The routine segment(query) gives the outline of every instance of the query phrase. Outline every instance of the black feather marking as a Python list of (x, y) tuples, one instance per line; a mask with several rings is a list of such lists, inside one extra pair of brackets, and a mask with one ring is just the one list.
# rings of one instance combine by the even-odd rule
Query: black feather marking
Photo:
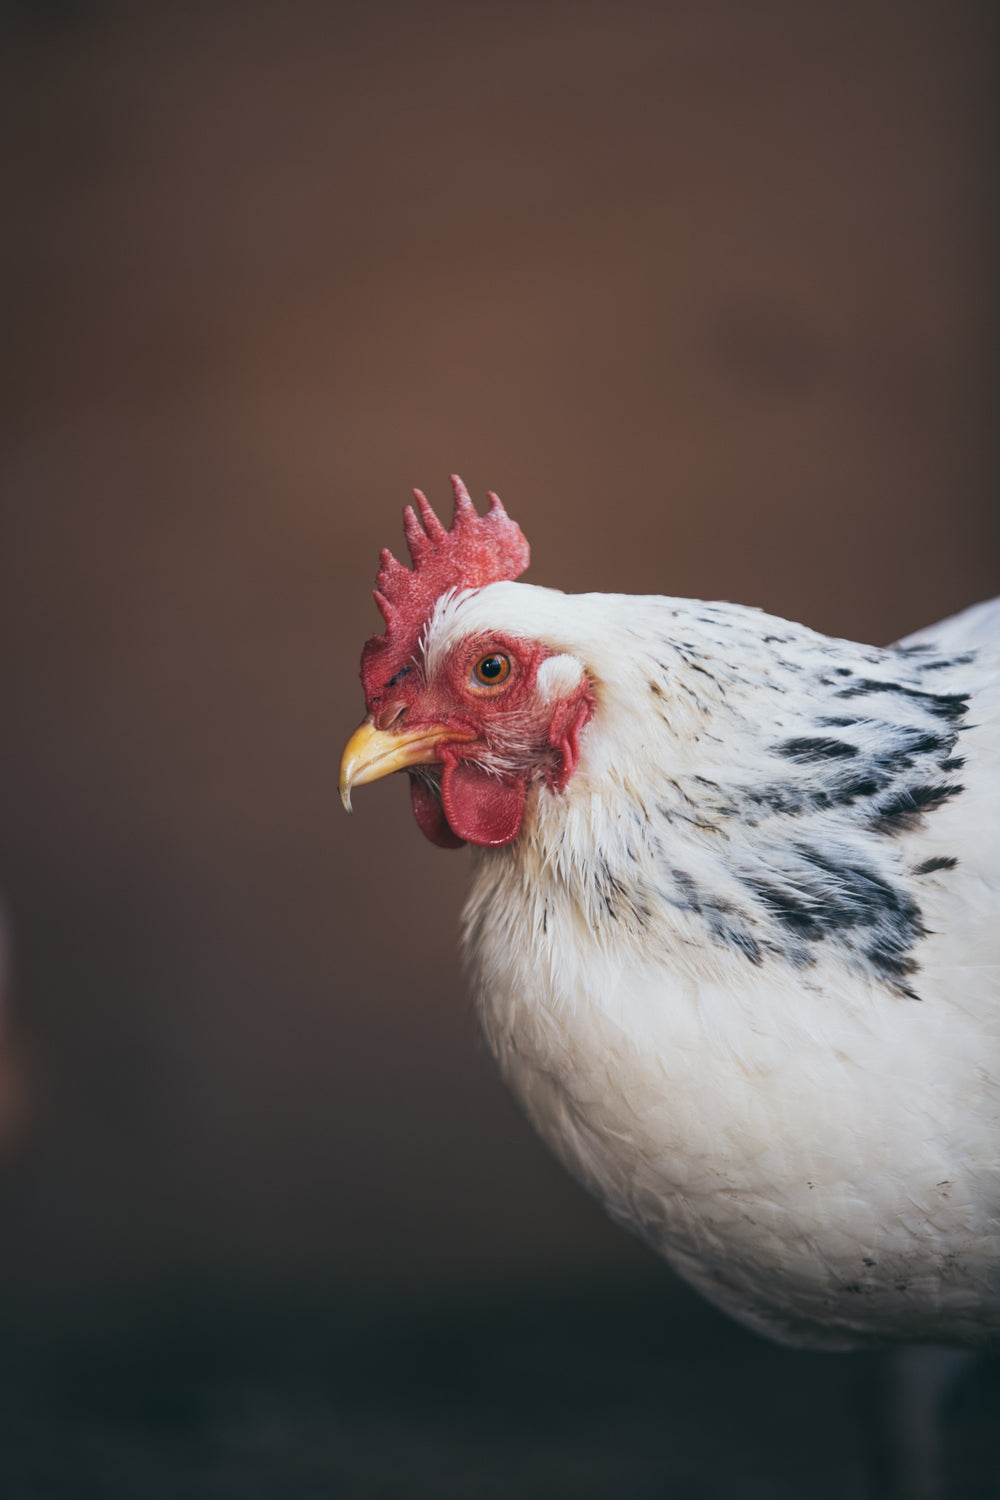
[(912, 729), (897, 729), (890, 732), (901, 738), (899, 743), (889, 750), (883, 751), (874, 758), (877, 765), (890, 773), (912, 768), (914, 755), (929, 754), (950, 750), (956, 738), (954, 733), (944, 737), (931, 732), (921, 733)]
[(955, 722), (964, 717), (968, 710), (969, 704), (967, 695), (951, 694), (953, 695), (926, 695), (934, 700), (927, 704), (928, 711), (935, 716), (950, 722)]
[(696, 884), (692, 878), (684, 872), (677, 869), (672, 869), (671, 874), (683, 899), (681, 903), (682, 908), (699, 914), (702, 909), (701, 901)]
[(932, 732), (926, 732), (910, 743), (907, 749), (910, 754), (930, 753), (951, 746), (955, 739), (954, 733), (948, 738)]
[(868, 867), (838, 861), (807, 845), (794, 845), (795, 851), (808, 865), (819, 871), (839, 887), (844, 914), (863, 925), (874, 920), (883, 911), (904, 912), (915, 919), (918, 915), (915, 903)]
[(618, 914), (614, 902), (612, 893), (618, 894), (622, 893), (623, 888), (613, 875), (607, 860), (602, 858), (599, 867), (594, 873), (594, 885), (610, 917), (614, 920), (618, 921)]
[[(866, 962), (898, 991), (914, 996), (900, 982), (919, 967), (910, 950), (925, 931), (918, 906), (907, 894), (863, 863), (835, 859), (807, 845), (799, 844), (791, 846), (796, 859), (793, 877), (780, 883), (768, 876), (744, 875), (744, 883), (791, 938), (811, 944), (831, 939)], [(784, 954), (793, 963), (802, 963), (805, 957), (796, 944)], [(859, 949), (856, 934), (866, 933)]]
[(963, 785), (954, 783), (936, 786), (922, 785), (901, 789), (877, 806), (870, 825), (873, 831), (894, 835), (910, 831), (920, 823), (924, 815), (940, 806), (947, 800), (961, 793), (964, 789)]
[[(940, 658), (929, 662), (917, 663), (917, 670), (924, 672), (933, 671), (948, 668), (968, 665), (974, 662), (977, 656), (977, 652), (969, 652), (950, 658)], [(916, 648), (902, 648), (906, 650), (912, 650)]]
[[(836, 697), (846, 699), (872, 694), (891, 693), (901, 693), (908, 694), (912, 691), (893, 681), (884, 681), (862, 678), (854, 682), (851, 686), (838, 690)], [(851, 669), (837, 668), (838, 675), (851, 676)]]
[[(953, 753), (969, 703), (966, 692), (931, 692), (917, 671), (938, 661), (933, 653), (859, 653), (846, 659), (833, 644), (822, 652), (822, 670), (776, 651), (765, 687), (773, 705), (795, 676), (812, 698), (812, 711), (778, 718), (763, 705), (760, 717), (749, 715), (745, 727), (771, 758), (768, 771), (752, 773), (748, 756), (745, 783), (716, 770), (717, 779), (680, 774), (662, 805), (649, 805), (657, 828), (716, 827), (724, 840), (727, 901), (712, 893), (716, 883), (677, 868), (653, 881), (648, 892), (655, 908), (657, 895), (719, 947), (752, 963), (781, 961), (803, 971), (833, 962), (869, 979), (879, 979), (897, 995), (920, 999), (912, 986), (924, 927), (920, 909), (901, 880), (953, 869), (957, 861), (942, 856), (899, 874), (891, 840), (962, 792), (956, 775), (963, 761)], [(740, 679), (721, 656), (710, 657), (676, 638), (661, 664), (646, 667), (664, 694), (668, 660), (715, 672), (720, 689)], [(645, 832), (643, 849), (665, 863), (672, 840), (654, 838), (652, 827)], [(751, 843), (732, 838), (732, 817), (745, 823)], [(734, 877), (743, 889), (734, 899)], [(867, 675), (885, 671), (886, 681)]]
[(870, 776), (862, 776), (844, 783), (831, 798), (831, 805), (850, 805), (859, 798), (873, 796), (879, 789), (879, 782)]
[(755, 807), (775, 815), (799, 816), (810, 810), (813, 804), (810, 796), (798, 788), (790, 786), (771, 785), (763, 787), (749, 787), (742, 790), (748, 801)]
[(818, 940), (825, 936), (822, 923), (815, 912), (809, 910), (799, 898), (764, 880), (754, 878), (746, 881), (749, 889), (760, 898), (776, 918), (786, 927), (811, 940)]
[(801, 737), (782, 742), (775, 747), (776, 753), (786, 758), (805, 763), (834, 759), (852, 758), (858, 754), (858, 746), (828, 737)]
[(853, 772), (833, 778), (820, 785), (808, 784), (804, 785), (782, 784), (742, 788), (742, 794), (753, 807), (774, 815), (799, 816), (834, 807), (849, 807), (857, 800), (875, 795), (887, 785), (887, 777), (875, 771), (867, 773)]
[(918, 971), (919, 966), (916, 960), (904, 954), (897, 953), (891, 945), (877, 942), (868, 950), (866, 955), (878, 972), (892, 983), (897, 992), (910, 999), (920, 1001), (921, 997), (912, 987), (903, 983), (903, 979)]
[(916, 701), (929, 713), (935, 717), (954, 722), (963, 717), (968, 709), (968, 694), (953, 693), (947, 694), (935, 694), (894, 682), (863, 678), (836, 692), (835, 696), (841, 699), (848, 699), (873, 694), (898, 694)]
[(680, 909), (703, 917), (713, 940), (718, 944), (734, 949), (755, 966), (762, 964), (763, 958), (760, 944), (748, 929), (748, 919), (727, 901), (713, 896), (698, 886), (691, 876), (679, 869), (672, 869), (671, 873), (677, 889), (677, 898), (661, 891), (661, 896)]
[(750, 934), (731, 928), (722, 928), (717, 932), (722, 941), (734, 947), (744, 954), (753, 965), (758, 966), (762, 963), (762, 956), (759, 944)]
[(943, 870), (949, 870), (955, 868), (959, 862), (957, 857), (935, 856), (924, 861), (915, 867), (913, 873), (917, 875), (924, 875)]

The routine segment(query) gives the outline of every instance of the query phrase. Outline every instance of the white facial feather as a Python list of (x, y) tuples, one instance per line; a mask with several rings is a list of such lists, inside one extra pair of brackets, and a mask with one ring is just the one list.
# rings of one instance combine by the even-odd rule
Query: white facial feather
[(536, 693), (541, 700), (547, 702), (570, 696), (578, 689), (585, 674), (583, 664), (575, 657), (565, 652), (545, 659), (539, 668), (536, 679)]

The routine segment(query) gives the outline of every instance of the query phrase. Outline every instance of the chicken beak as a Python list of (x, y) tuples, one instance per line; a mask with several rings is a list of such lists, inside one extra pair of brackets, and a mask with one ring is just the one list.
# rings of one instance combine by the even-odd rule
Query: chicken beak
[(472, 740), (477, 736), (442, 725), (431, 725), (408, 733), (377, 729), (371, 720), (366, 720), (351, 737), (344, 750), (340, 770), (339, 790), (345, 810), (351, 811), (351, 793), (354, 786), (374, 781), (402, 769), (441, 761), (439, 746), (445, 740), (456, 742)]

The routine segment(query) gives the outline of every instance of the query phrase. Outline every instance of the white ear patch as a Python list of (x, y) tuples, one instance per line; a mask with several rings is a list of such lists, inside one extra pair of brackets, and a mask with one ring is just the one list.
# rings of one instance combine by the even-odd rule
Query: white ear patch
[(578, 687), (584, 675), (584, 665), (575, 657), (569, 654), (560, 654), (546, 659), (539, 668), (536, 680), (536, 689), (539, 697), (545, 702), (568, 696)]

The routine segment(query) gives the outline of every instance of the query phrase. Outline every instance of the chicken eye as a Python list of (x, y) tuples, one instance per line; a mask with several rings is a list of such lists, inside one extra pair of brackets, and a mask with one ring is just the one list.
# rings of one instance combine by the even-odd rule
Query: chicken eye
[(473, 669), (472, 675), (474, 684), (486, 687), (494, 687), (504, 682), (510, 674), (511, 668), (510, 660), (505, 654), (493, 652), (486, 655), (477, 661)]

